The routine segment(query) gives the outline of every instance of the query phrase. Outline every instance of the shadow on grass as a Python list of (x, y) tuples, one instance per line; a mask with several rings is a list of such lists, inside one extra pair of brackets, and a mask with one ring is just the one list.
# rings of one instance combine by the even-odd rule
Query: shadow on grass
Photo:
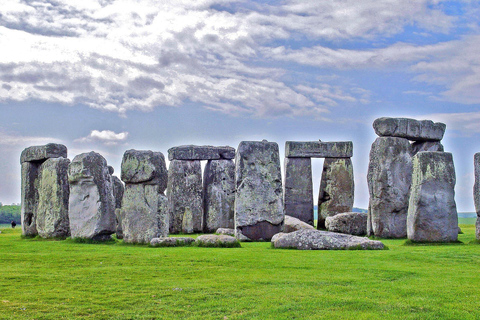
[(19, 236), (23, 239), (33, 241), (63, 241), (67, 239), (67, 237), (59, 237), (43, 238), (38, 235), (32, 235), (28, 236), (24, 235)]
[(418, 242), (407, 239), (402, 245), (405, 246), (445, 246), (460, 245), (464, 245), (464, 243), (460, 241), (446, 242)]
[(88, 244), (95, 244), (108, 245), (112, 245), (116, 244), (118, 240), (113, 239), (113, 238), (105, 240), (86, 239), (84, 238), (69, 238), (64, 240), (67, 242), (73, 243)]

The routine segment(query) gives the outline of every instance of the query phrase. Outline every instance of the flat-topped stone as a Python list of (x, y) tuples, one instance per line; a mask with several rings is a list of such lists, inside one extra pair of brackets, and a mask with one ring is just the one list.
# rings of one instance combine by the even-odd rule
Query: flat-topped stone
[(134, 149), (125, 151), (122, 159), (121, 168), (121, 179), (126, 183), (134, 184), (137, 183), (159, 185), (161, 194), (166, 190), (168, 175), (164, 155), (160, 152), (155, 152), (148, 150), (132, 150)]
[(286, 141), (285, 148), (285, 157), (294, 158), (296, 157), (301, 158), (349, 158), (353, 156), (353, 144), (351, 141), (337, 142), (332, 142), (312, 141), (306, 142), (290, 141)]
[(326, 218), (325, 223), (326, 229), (331, 232), (336, 232), (360, 236), (366, 235), (367, 231), (367, 224), (368, 214), (359, 212), (347, 212), (345, 213), (341, 213), (334, 216), (330, 216)]
[(233, 147), (225, 146), (207, 146), (185, 145), (174, 147), (168, 150), (168, 156), (169, 160), (207, 160), (230, 159), (235, 159), (235, 150)]
[(186, 246), (191, 245), (194, 241), (195, 243), (195, 239), (190, 237), (158, 237), (160, 238), (155, 238), (151, 239), (150, 244), (151, 246), (156, 247), (173, 247)]
[(204, 247), (239, 247), (241, 246), (238, 240), (234, 237), (227, 235), (223, 235), (205, 234), (207, 235), (202, 235), (197, 237), (195, 241), (195, 245), (197, 246)]
[(292, 248), (302, 250), (380, 250), (384, 249), (383, 242), (371, 240), (366, 237), (361, 237), (338, 233), (316, 230), (308, 230), (304, 229), (297, 231), (277, 236), (275, 236), (272, 245), (276, 248)]
[(58, 158), (60, 157), (67, 158), (67, 147), (61, 144), (50, 143), (45, 145), (39, 146), (32, 146), (27, 148), (22, 151), (20, 159), (21, 163), (27, 162), (31, 162), (44, 161), (50, 158)]
[(418, 120), (407, 118), (395, 118), (383, 117), (375, 120), (373, 124), (373, 128), (378, 136), (387, 136), (405, 138), (414, 141), (441, 141), (445, 132), (446, 124), (438, 122), (436, 123), (430, 120)]

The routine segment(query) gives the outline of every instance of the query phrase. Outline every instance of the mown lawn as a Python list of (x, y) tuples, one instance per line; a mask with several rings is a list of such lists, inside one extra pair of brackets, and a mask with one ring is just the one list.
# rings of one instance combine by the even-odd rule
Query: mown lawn
[(83, 244), (70, 241), (50, 241), (20, 238), (20, 229), (2, 229), (0, 236), (0, 319), (214, 319), (480, 319), (480, 244), (469, 244), (474, 238), (474, 225), (460, 225), (464, 233), (458, 238), (465, 244), (433, 246), (404, 246), (404, 240), (383, 240), (390, 249), (385, 251), (303, 251), (271, 249), (269, 243), (243, 243), (241, 248), (154, 248), (117, 243), (107, 245)]

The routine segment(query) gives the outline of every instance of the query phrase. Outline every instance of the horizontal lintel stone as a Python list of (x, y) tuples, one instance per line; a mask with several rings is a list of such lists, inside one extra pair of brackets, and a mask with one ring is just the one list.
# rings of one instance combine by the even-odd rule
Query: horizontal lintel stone
[(186, 145), (170, 148), (168, 151), (168, 155), (169, 161), (176, 160), (207, 160), (230, 159), (235, 159), (235, 148), (227, 146), (206, 146)]
[(58, 158), (60, 157), (67, 158), (67, 147), (61, 144), (50, 143), (45, 145), (39, 146), (32, 146), (27, 148), (22, 151), (20, 161), (21, 163), (28, 162), (44, 161), (50, 158)]
[(418, 120), (407, 118), (395, 118), (383, 117), (375, 120), (373, 124), (373, 128), (378, 136), (388, 136), (404, 138), (414, 141), (441, 141), (444, 135), (447, 126), (444, 123), (436, 122), (429, 120)]
[(285, 156), (291, 158), (296, 158), (294, 157), (303, 158), (349, 158), (353, 156), (353, 144), (351, 141), (337, 142), (331, 142), (313, 141), (305, 142), (291, 141), (287, 141), (285, 145)]

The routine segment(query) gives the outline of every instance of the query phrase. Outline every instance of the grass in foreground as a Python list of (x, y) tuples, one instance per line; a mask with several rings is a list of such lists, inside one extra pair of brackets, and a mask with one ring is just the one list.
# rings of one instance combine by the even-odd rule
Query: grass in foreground
[(3, 229), (0, 238), (0, 319), (210, 319), (480, 319), (480, 271), (480, 245), (471, 243), (474, 239), (474, 226), (462, 225), (463, 234), (458, 237), (466, 245), (428, 246), (403, 246), (405, 240), (381, 240), (391, 249), (382, 251), (304, 251), (271, 249), (269, 243), (242, 243), (242, 248), (207, 248), (195, 247), (153, 248), (146, 246), (104, 245), (80, 243), (72, 241), (38, 241), (34, 239), (20, 239), (20, 229)]

